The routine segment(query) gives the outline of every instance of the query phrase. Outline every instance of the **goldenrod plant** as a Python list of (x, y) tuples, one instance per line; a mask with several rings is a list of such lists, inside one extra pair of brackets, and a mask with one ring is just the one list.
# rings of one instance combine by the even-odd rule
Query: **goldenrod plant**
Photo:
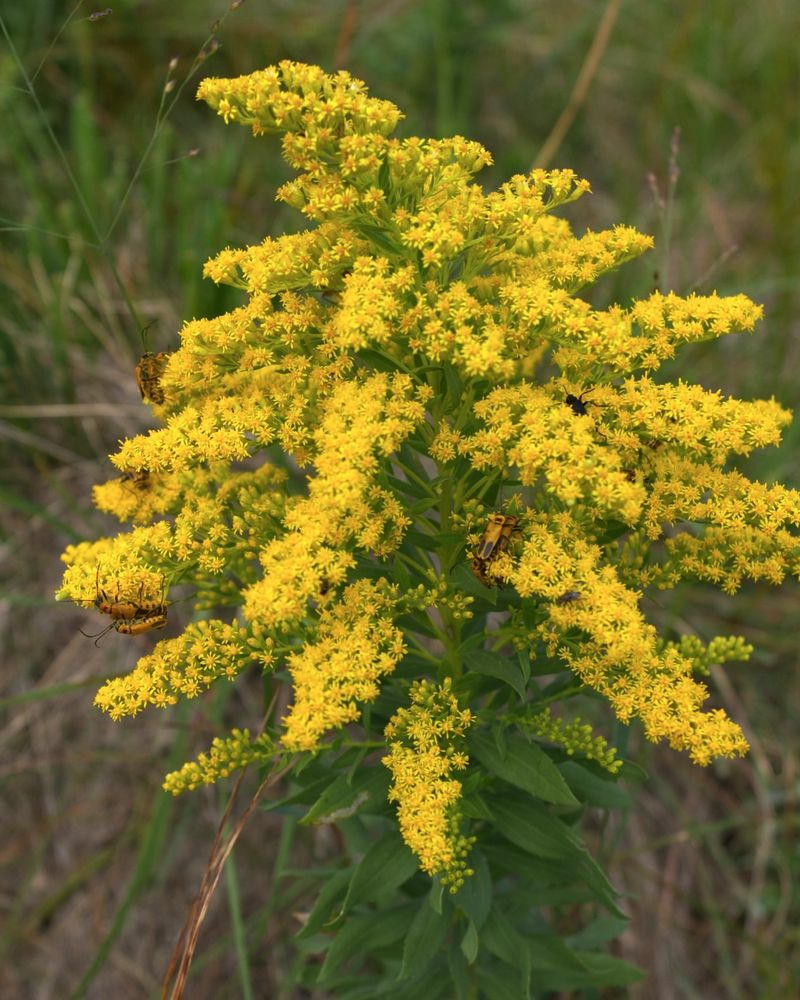
[(203, 80), (197, 95), (227, 122), (248, 126), (255, 136), (281, 135), (284, 158), (298, 172), (276, 195), (307, 217), (305, 231), (221, 252), (204, 267), (207, 278), (241, 290), (243, 304), (223, 316), (186, 322), (179, 349), (148, 366), (147, 399), (164, 426), (124, 442), (112, 459), (121, 475), (95, 489), (95, 505), (133, 525), (115, 537), (68, 547), (62, 597), (94, 607), (115, 641), (168, 624), (171, 587), (188, 583), (195, 614), (181, 635), (160, 639), (130, 674), (107, 682), (95, 702), (114, 719), (191, 698), (250, 669), (292, 688), (290, 708), (256, 735), (239, 728), (164, 780), (174, 795), (218, 781), (244, 766), (294, 768), (285, 798), (268, 807), (340, 828), (345, 848), (299, 932), (304, 951), (325, 954), (306, 974), (337, 997), (517, 997), (630, 983), (638, 970), (596, 949), (624, 926), (613, 888), (581, 843), (577, 825), (586, 806), (613, 807), (626, 799), (618, 780), (637, 771), (573, 709), (575, 698), (603, 725), (599, 704), (702, 765), (748, 751), (741, 728), (720, 709), (707, 710), (709, 666), (750, 656), (742, 638), (662, 637), (646, 617), (643, 595), (698, 579), (733, 595), (745, 579), (775, 584), (799, 571), (800, 492), (752, 481), (734, 467), (735, 458), (777, 442), (791, 415), (774, 400), (740, 401), (684, 380), (659, 382), (659, 368), (683, 346), (754, 328), (762, 309), (745, 296), (661, 294), (600, 310), (581, 296), (599, 277), (651, 248), (651, 239), (626, 226), (578, 235), (554, 212), (590, 190), (571, 170), (534, 170), (486, 193), (474, 179), (492, 156), (468, 139), (392, 138), (402, 114), (347, 73), (284, 61), (241, 78)]

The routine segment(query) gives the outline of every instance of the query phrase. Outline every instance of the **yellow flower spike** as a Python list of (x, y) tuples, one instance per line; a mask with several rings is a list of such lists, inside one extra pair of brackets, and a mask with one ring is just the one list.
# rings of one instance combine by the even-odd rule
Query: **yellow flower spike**
[(212, 784), (218, 780), (227, 777), (235, 770), (244, 768), (254, 762), (268, 762), (275, 753), (274, 745), (268, 734), (262, 734), (255, 739), (251, 739), (249, 730), (234, 729), (229, 737), (224, 739), (218, 737), (213, 740), (208, 753), (201, 753), (195, 761), (188, 762), (179, 769), (166, 775), (163, 785), (164, 790), (176, 796), (185, 791), (191, 791), (204, 784)]
[(422, 869), (431, 875), (439, 874), (454, 893), (471, 873), (466, 860), (474, 838), (460, 836), (459, 829), (461, 819), (458, 807), (462, 784), (450, 774), (467, 766), (466, 754), (454, 752), (473, 720), (470, 711), (459, 707), (457, 698), (452, 693), (450, 680), (446, 679), (440, 688), (425, 680), (414, 683), (410, 692), (410, 706), (398, 710), (386, 727), (385, 734), (389, 742), (389, 752), (383, 761), (394, 777), (389, 799), (398, 803), (398, 819), (403, 838), (419, 858)]
[[(540, 627), (540, 635), (554, 654), (560, 656), (583, 681), (607, 697), (622, 722), (637, 716), (642, 720), (647, 738), (656, 741), (666, 739), (674, 749), (686, 749), (698, 763), (708, 763), (714, 756), (731, 756), (744, 754), (748, 747), (740, 728), (719, 712), (703, 713), (701, 707), (709, 692), (691, 677), (692, 663), (674, 647), (662, 647), (653, 626), (646, 622), (638, 607), (639, 594), (628, 589), (618, 578), (612, 566), (601, 566), (599, 548), (576, 536), (574, 528), (566, 538), (546, 526), (531, 526), (517, 564), (506, 568), (505, 575), (522, 596), (537, 595), (549, 601), (547, 621)], [(566, 643), (560, 638), (566, 634), (581, 636)]]
[(359, 703), (374, 701), (380, 691), (379, 681), (386, 675), (390, 674), (405, 651), (401, 632), (391, 621), (392, 602), (382, 590), (370, 581), (362, 580), (345, 589), (339, 603), (321, 611), (317, 636), (298, 652), (290, 654), (287, 661), (294, 685), (294, 703), (284, 721), (285, 731), (282, 742), (287, 749), (298, 751), (315, 749), (323, 735), (330, 729), (339, 729), (360, 717)]
[(149, 705), (160, 707), (175, 704), (180, 696), (193, 698), (222, 677), (232, 679), (254, 661), (259, 661), (267, 668), (272, 661), (271, 642), (260, 642), (255, 649), (251, 641), (252, 635), (245, 627), (216, 620), (191, 623), (180, 637), (160, 641), (151, 653), (141, 658), (133, 671), (124, 677), (113, 679), (99, 689), (94, 703), (114, 719), (136, 714)]

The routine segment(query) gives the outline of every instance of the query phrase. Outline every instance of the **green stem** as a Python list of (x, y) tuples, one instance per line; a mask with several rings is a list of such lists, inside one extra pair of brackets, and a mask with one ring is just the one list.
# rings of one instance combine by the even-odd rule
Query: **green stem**
[(495, 472), (483, 478), (471, 489), (464, 494), (464, 500), (469, 499), (476, 495), (476, 499), (481, 499), (498, 478), (500, 474)]
[(352, 748), (375, 749), (384, 749), (387, 745), (385, 740), (361, 741), (347, 739), (337, 744), (337, 748)]
[(441, 658), (436, 657), (409, 634), (405, 634), (405, 640), (413, 644), (414, 651), (424, 658), (428, 660), (438, 668), (441, 664)]
[[(442, 637), (445, 647), (445, 657), (441, 666), (455, 681), (463, 675), (463, 663), (460, 651), (460, 638), (462, 625), (460, 621), (455, 620), (449, 608), (443, 606), (438, 609), (443, 622)], [(452, 526), (453, 500), (453, 477), (437, 462), (437, 478), (441, 483), (440, 498), (438, 506), (439, 518), (439, 530), (443, 533), (450, 533)], [(445, 579), (449, 577), (459, 550), (459, 544), (446, 546), (441, 552), (441, 572)], [(436, 427), (443, 418), (441, 397), (439, 397), (432, 408)]]
[(392, 460), (407, 477), (411, 481), (413, 480), (416, 484), (430, 494), (432, 501), (436, 497), (430, 490), (430, 480), (422, 477), (416, 473), (396, 456), (393, 456)]
[(532, 703), (532, 707), (538, 708), (547, 706), (548, 704), (578, 695), (582, 693), (586, 690), (586, 685), (580, 684), (569, 688), (564, 689), (544, 698), (538, 699)]
[(411, 557), (397, 550), (392, 554), (397, 558), (421, 575), (424, 578), (435, 580), (435, 574), (433, 568), (430, 564), (424, 565)]

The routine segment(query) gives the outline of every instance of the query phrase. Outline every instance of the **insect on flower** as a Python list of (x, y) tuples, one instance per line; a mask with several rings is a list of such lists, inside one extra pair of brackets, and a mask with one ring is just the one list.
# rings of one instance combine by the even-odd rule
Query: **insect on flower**
[(567, 591), (555, 600), (555, 604), (562, 605), (573, 603), (582, 599), (582, 594), (577, 591)]
[[(163, 404), (165, 400), (165, 395), (160, 382), (167, 360), (167, 354), (162, 352), (155, 353), (145, 349), (138, 363), (135, 367), (135, 376), (142, 399), (157, 404)], [(143, 345), (146, 349), (146, 334), (148, 328), (142, 331)]]
[(588, 412), (585, 398), (592, 390), (591, 388), (582, 392), (577, 396), (568, 392), (564, 400), (565, 405), (569, 406), (576, 415), (587, 415)]
[(488, 587), (493, 586), (493, 581), (488, 572), (489, 563), (501, 552), (506, 549), (513, 534), (519, 532), (518, 522), (519, 518), (513, 515), (505, 515), (496, 513), (490, 516), (489, 521), (485, 529), (477, 551), (473, 555), (471, 567), (474, 574), (482, 584)]
[(149, 470), (145, 469), (139, 470), (127, 470), (123, 472), (120, 478), (120, 483), (127, 484), (135, 490), (143, 492), (151, 486), (151, 478)]
[(95, 635), (90, 635), (81, 630), (82, 634), (95, 639), (95, 644), (109, 631), (114, 629), (119, 633), (133, 635), (164, 627), (167, 623), (167, 612), (168, 604), (164, 599), (164, 581), (162, 577), (162, 591), (159, 599), (144, 600), (143, 584), (138, 597), (134, 600), (121, 600), (118, 592), (113, 599), (99, 584), (99, 566), (96, 577), (96, 595), (94, 604), (101, 613), (111, 616), (112, 622), (108, 627)]

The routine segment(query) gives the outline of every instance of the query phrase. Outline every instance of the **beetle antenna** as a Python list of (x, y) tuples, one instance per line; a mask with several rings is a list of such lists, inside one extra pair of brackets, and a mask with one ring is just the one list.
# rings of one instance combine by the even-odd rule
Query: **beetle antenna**
[(96, 640), (94, 643), (97, 647), (100, 639), (112, 629), (114, 628), (114, 624), (110, 625), (99, 633), (95, 634), (90, 634), (83, 631), (83, 629), (79, 629), (79, 630), (83, 636)]

